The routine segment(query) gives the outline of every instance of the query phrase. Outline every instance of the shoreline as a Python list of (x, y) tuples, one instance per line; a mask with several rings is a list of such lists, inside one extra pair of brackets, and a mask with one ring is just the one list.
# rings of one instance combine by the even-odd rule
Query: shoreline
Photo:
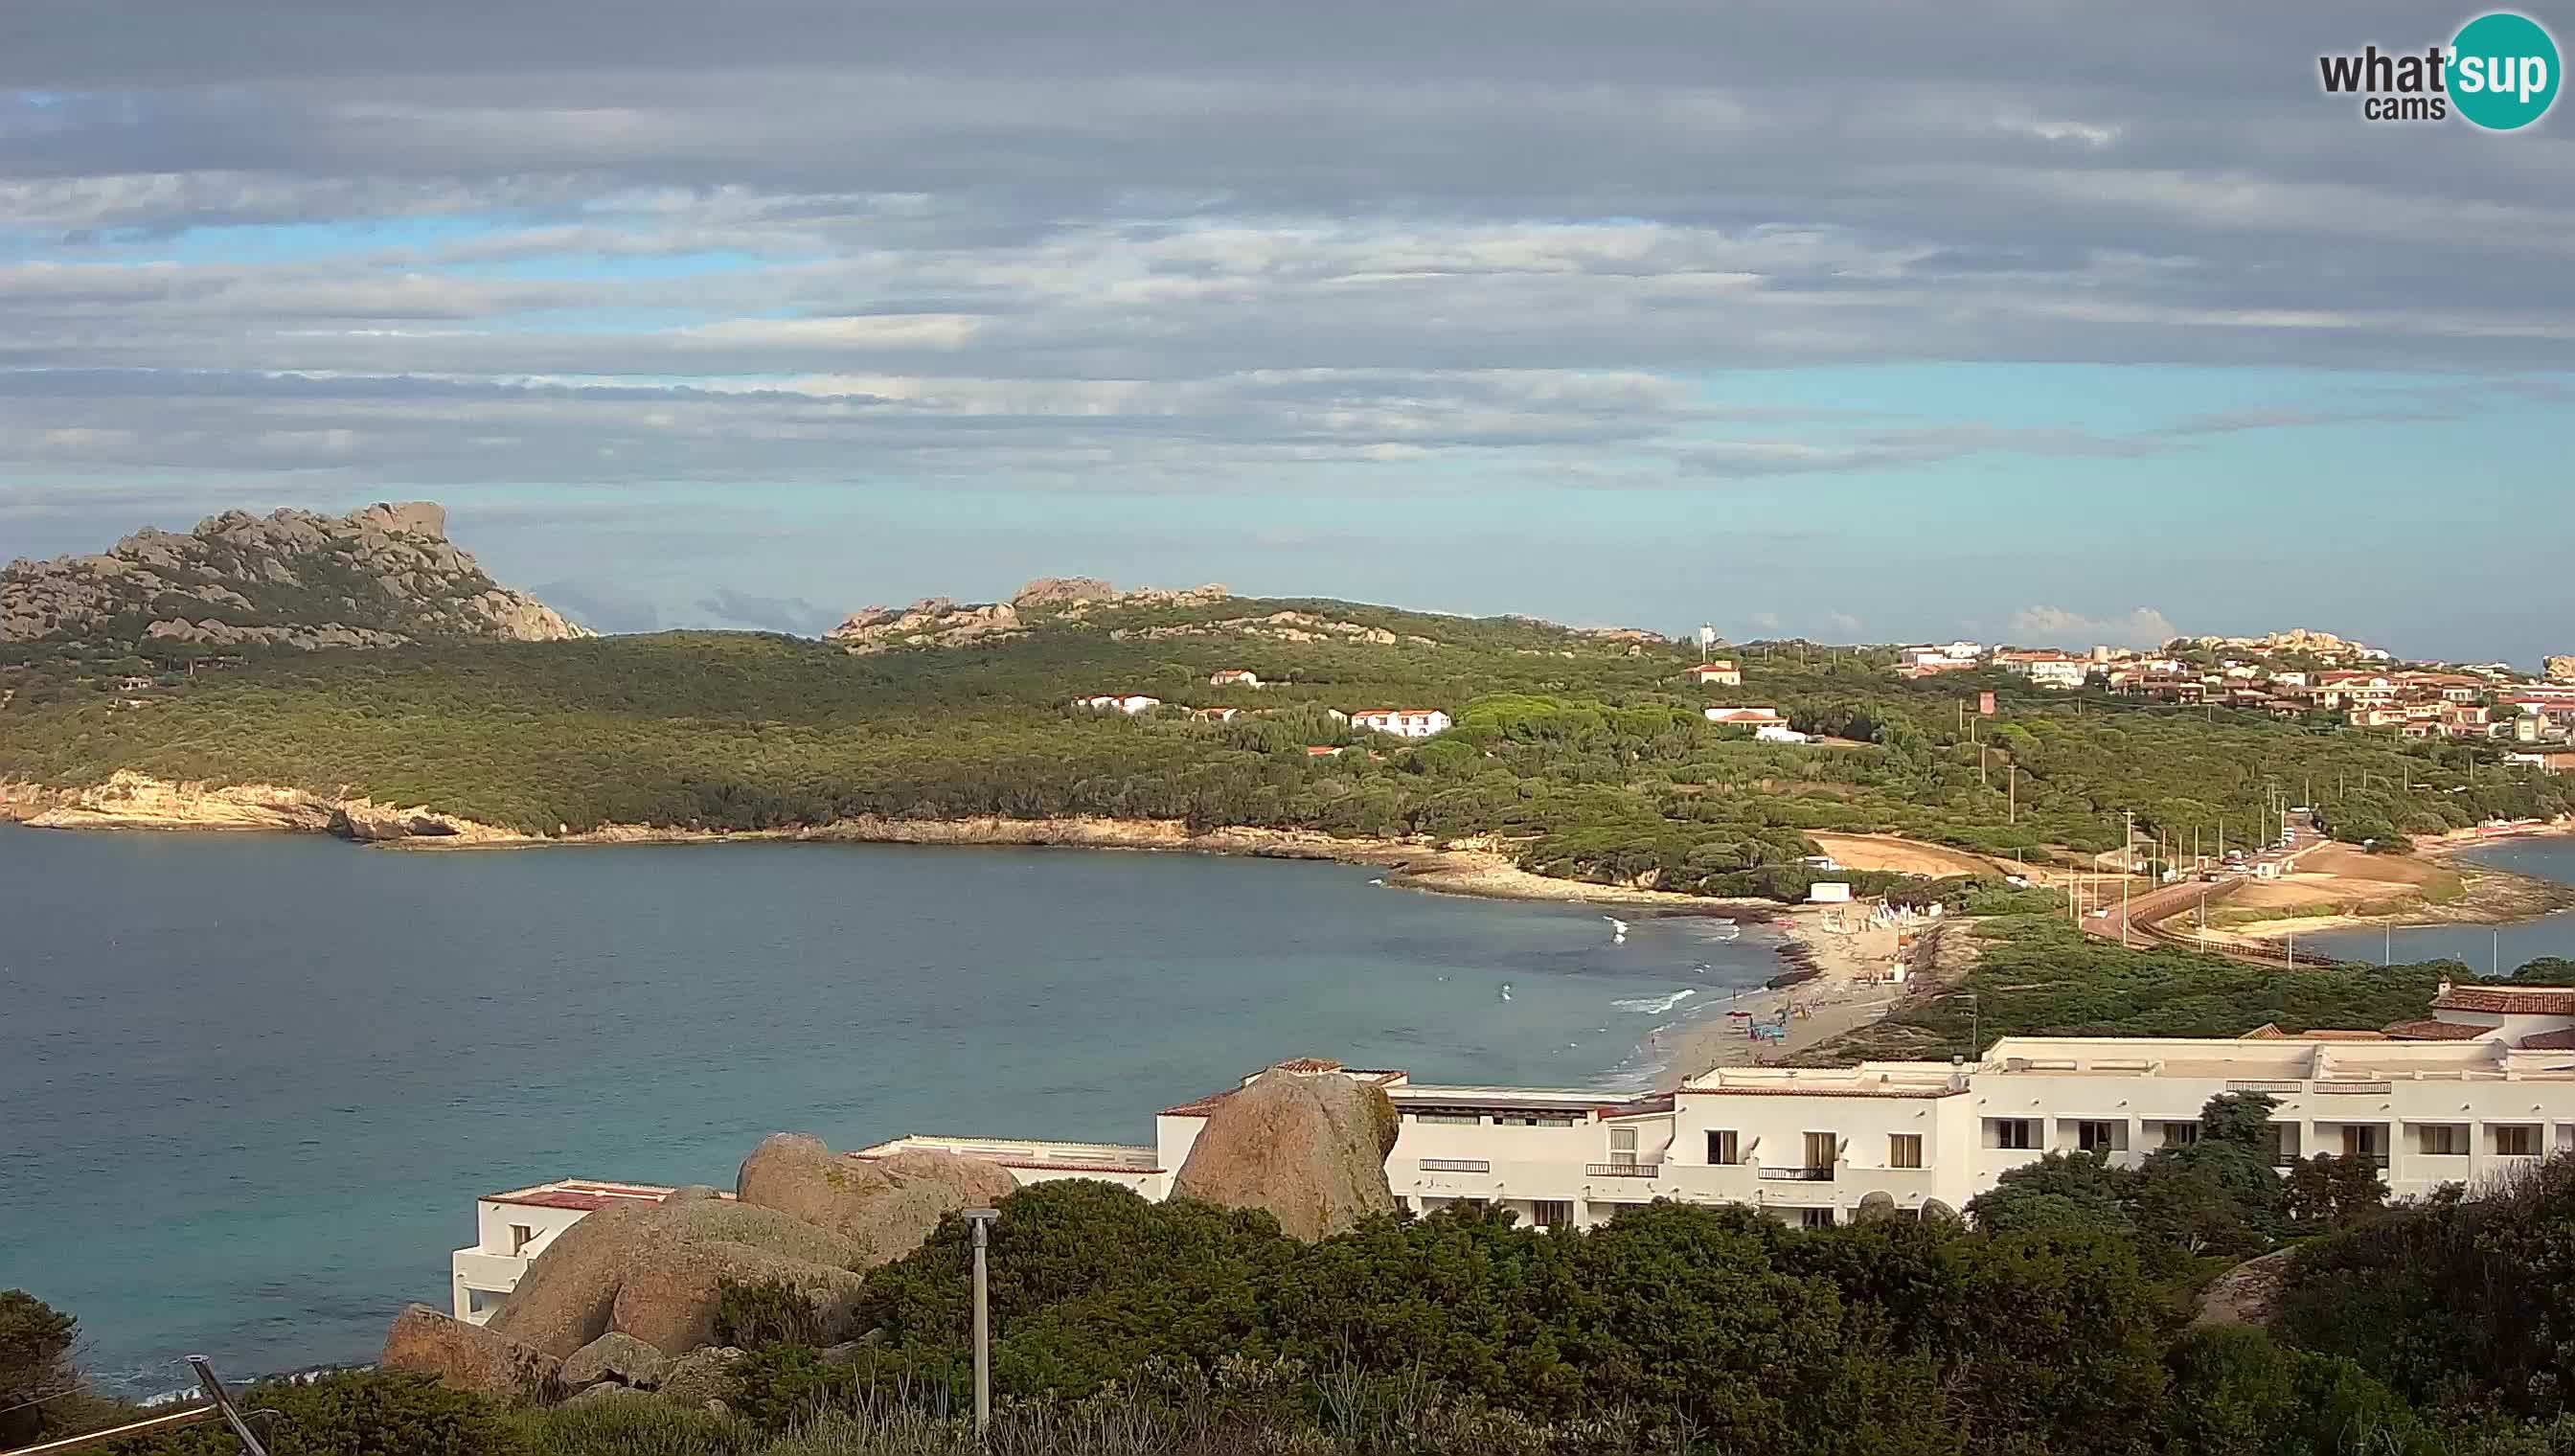
[(1489, 836), (1441, 842), (1425, 838), (1337, 837), (1321, 831), (1230, 826), (1195, 831), (1183, 820), (1081, 816), (1027, 820), (988, 814), (931, 820), (865, 815), (820, 824), (761, 830), (705, 830), (622, 823), (555, 834), (526, 833), (422, 806), (404, 806), (265, 784), (209, 786), (120, 770), (101, 785), (70, 790), (0, 780), (0, 820), (32, 827), (92, 831), (274, 832), (330, 835), (365, 847), (428, 851), (781, 842), (1092, 848), (1327, 861), (1384, 868), (1386, 886), (1461, 896), (1545, 902), (1614, 904), (1669, 914), (1777, 916), (1786, 906), (1777, 901), (1703, 896), (1646, 887), (1559, 878), (1520, 868)]
[[(1815, 975), (1781, 987), (1753, 987), (1735, 994), (1723, 1012), (1713, 1007), (1667, 1030), (1669, 1056), (1654, 1085), (1664, 1092), (1718, 1067), (1775, 1063), (1882, 1018), (1906, 992), (1907, 984), (1881, 979), (1884, 969), (1896, 960), (1902, 933), (1897, 924), (1873, 924), (1865, 901), (1843, 906), (1795, 905), (1775, 919), (1780, 959), (1791, 969), (1812, 969)], [(1778, 1042), (1753, 1042), (1735, 1011), (1745, 1012), (1754, 1021), (1784, 1019), (1786, 1035)], [(1938, 925), (1940, 921), (1924, 920), (1918, 926)]]
[(2274, 944), (2294, 936), (2326, 935), (2368, 929), (2434, 929), (2465, 925), (2503, 926), (2529, 923), (2575, 909), (2575, 884), (2492, 865), (2450, 863), (2463, 853), (2490, 844), (2575, 836), (2575, 819), (2517, 824), (2501, 831), (2465, 829), (2419, 840), (2408, 858), (2444, 865), (2462, 878), (2466, 893), (2454, 903), (2440, 904), (2418, 900), (2383, 914), (2352, 908), (2328, 915), (2286, 915), (2227, 926), (2223, 933)]

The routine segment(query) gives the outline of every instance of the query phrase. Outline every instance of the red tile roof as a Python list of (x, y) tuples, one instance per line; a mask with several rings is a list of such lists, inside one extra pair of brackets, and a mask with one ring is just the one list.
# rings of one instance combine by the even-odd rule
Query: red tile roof
[(2575, 1015), (2575, 988), (2547, 987), (2453, 986), (2440, 990), (2430, 1003), (2435, 1010), (2461, 1010), (2500, 1014)]
[(2532, 1050), (2575, 1050), (2575, 1027), (2537, 1033), (2523, 1037), (2518, 1045), (2523, 1049)]
[(2384, 1030), (2387, 1037), (2398, 1040), (2435, 1041), (2455, 1041), (2470, 1040), (2493, 1033), (2497, 1028), (2466, 1023), (2446, 1021), (2435, 1018), (2421, 1018), (2389, 1024)]

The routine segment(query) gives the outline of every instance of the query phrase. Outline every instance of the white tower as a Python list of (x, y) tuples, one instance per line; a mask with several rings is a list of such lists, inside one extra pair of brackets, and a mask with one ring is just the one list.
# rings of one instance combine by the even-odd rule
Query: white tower
[(1703, 624), (1697, 629), (1696, 636), (1697, 644), (1703, 651), (1713, 647), (1717, 639), (1717, 634), (1712, 626)]

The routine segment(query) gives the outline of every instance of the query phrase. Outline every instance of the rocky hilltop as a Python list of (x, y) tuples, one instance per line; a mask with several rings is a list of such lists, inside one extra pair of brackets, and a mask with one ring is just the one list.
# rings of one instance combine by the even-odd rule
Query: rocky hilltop
[(150, 529), (126, 537), (107, 553), (12, 563), (0, 577), (0, 643), (62, 642), (69, 647), (143, 652), (192, 649), (386, 647), (427, 640), (557, 641), (590, 635), (538, 601), (500, 586), (445, 537), (445, 511), (432, 503), (379, 504), (340, 518), (284, 509), (263, 517), (236, 510), (206, 519), (185, 535)]
[(1018, 636), (1038, 622), (1082, 621), (1099, 610), (1163, 607), (1201, 607), (1228, 600), (1230, 593), (1217, 583), (1187, 590), (1138, 589), (1122, 592), (1106, 581), (1090, 578), (1039, 578), (1028, 583), (1006, 603), (961, 604), (946, 598), (923, 599), (906, 608), (873, 606), (850, 615), (825, 638), (861, 656), (902, 647), (952, 647)]

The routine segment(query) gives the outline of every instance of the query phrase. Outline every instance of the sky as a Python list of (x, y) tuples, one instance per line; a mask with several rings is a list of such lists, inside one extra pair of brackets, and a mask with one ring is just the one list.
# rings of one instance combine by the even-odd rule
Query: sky
[[(2574, 648), (2575, 101), (2523, 132), (2369, 120), (2318, 85), (2319, 54), (2438, 44), (2475, 13), (2405, 3), (2115, 5), (2029, 0), (1170, 3), (528, 0), (9, 0), (0, 6), (0, 558), (95, 550), (144, 524), (180, 530), (213, 511), (435, 499), (488, 570), (606, 631), (706, 625), (818, 632), (852, 610), (933, 595), (988, 601), (1041, 574), (1355, 600), (1728, 636), (2084, 644), (2312, 626), (2422, 657), (2522, 661)], [(2575, 44), (2575, 0), (2523, 9)]]

